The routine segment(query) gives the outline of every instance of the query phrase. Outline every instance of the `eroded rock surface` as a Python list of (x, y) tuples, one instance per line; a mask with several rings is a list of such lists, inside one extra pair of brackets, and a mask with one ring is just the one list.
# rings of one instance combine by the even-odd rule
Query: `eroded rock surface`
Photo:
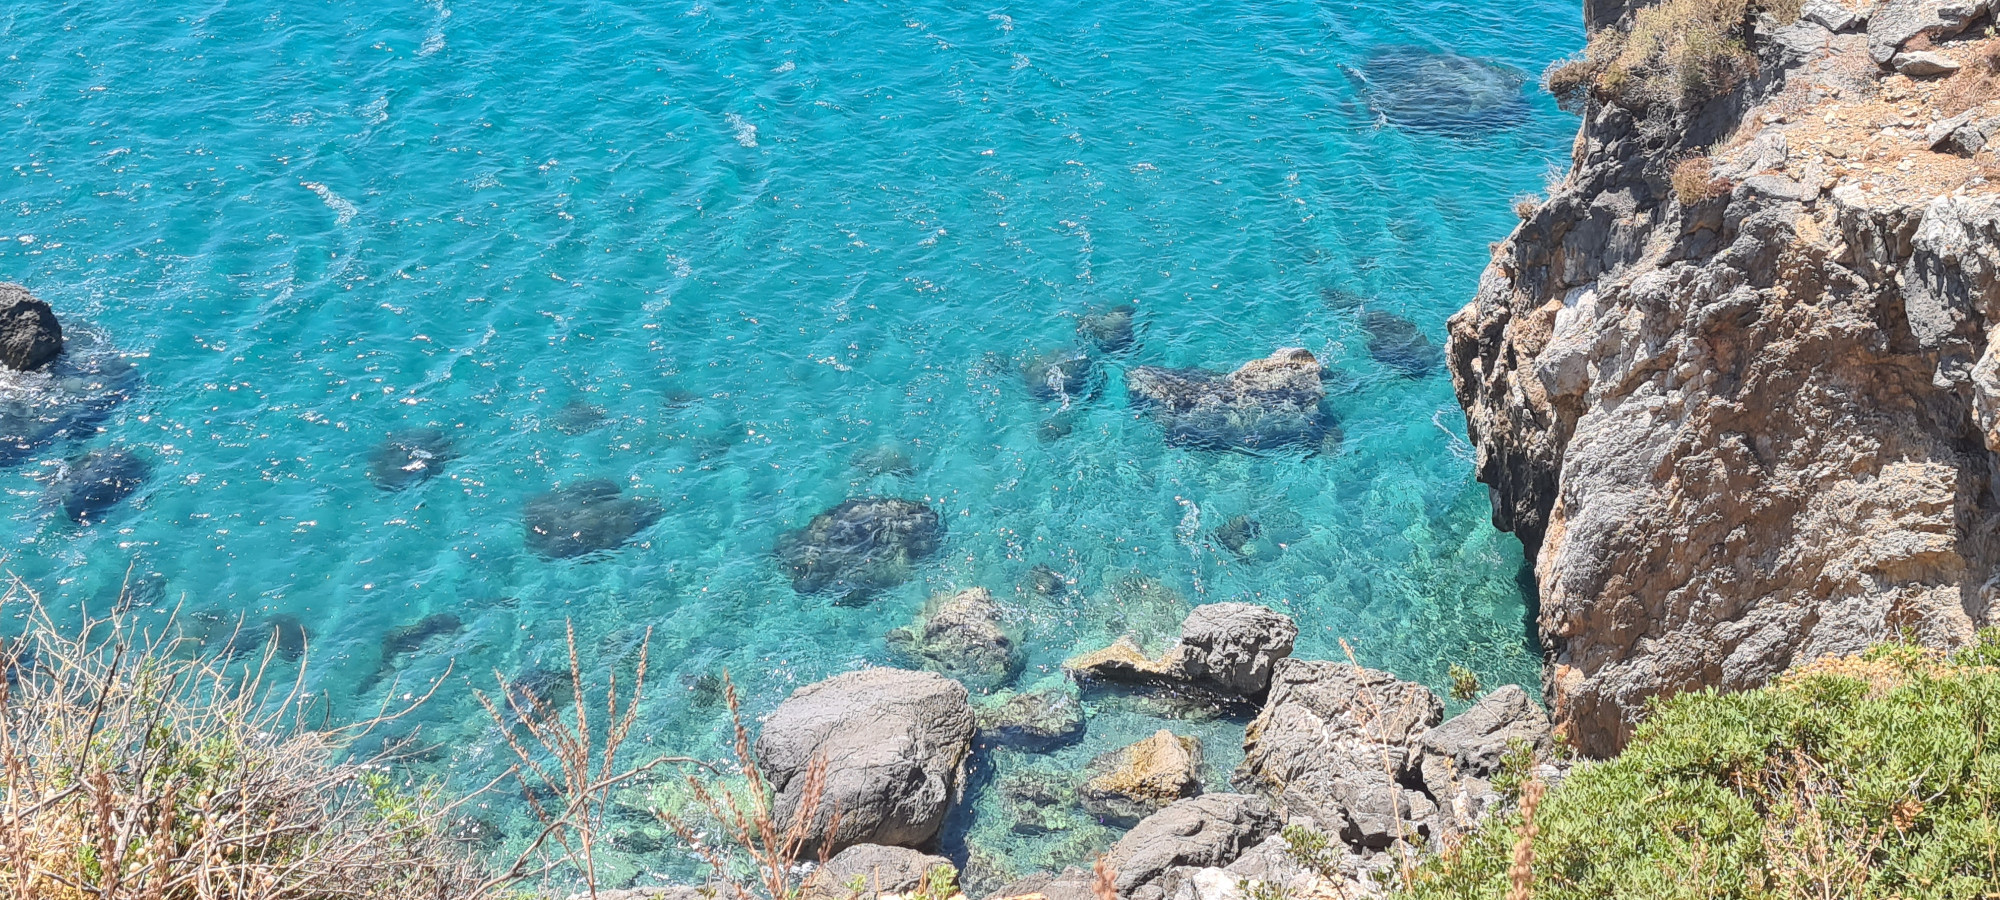
[(1197, 738), (1175, 735), (1164, 728), (1153, 735), (1125, 747), (1099, 755), (1085, 768), (1086, 779), (1079, 793), (1083, 808), (1110, 823), (1129, 826), (1177, 800), (1200, 794), (1201, 747)]
[(21, 285), (0, 282), (0, 364), (15, 370), (26, 371), (40, 368), (56, 358), (64, 348), (63, 331), (50, 306)]
[[(764, 720), (754, 748), (776, 795), (774, 814), (788, 826), (795, 816), (811, 814), (812, 853), (823, 847), (835, 853), (863, 842), (923, 849), (933, 843), (949, 809), (959, 796), (975, 726), (965, 686), (933, 673), (879, 668), (846, 673), (799, 689)], [(803, 809), (816, 759), (825, 761), (825, 785), (821, 803)]]
[(1425, 793), (1404, 786), (1414, 781), (1416, 739), (1442, 720), (1443, 704), (1430, 690), (1385, 673), (1344, 663), (1287, 659), (1278, 662), (1265, 708), (1246, 730), (1243, 759), (1234, 777), (1236, 788), (1270, 794), (1293, 816), (1308, 816), (1352, 845), (1378, 849), (1418, 831), (1436, 809)]
[[(1524, 540), (1539, 582), (1539, 630), (1549, 655), (1544, 688), (1557, 724), (1584, 753), (1606, 756), (1622, 747), (1649, 697), (1708, 687), (1748, 689), (1801, 662), (1856, 651), (1905, 631), (1930, 646), (1955, 646), (1992, 619), (2000, 530), (1995, 479), (2000, 417), (2000, 161), (1974, 123), (2000, 116), (2000, 91), (1988, 60), (2000, 42), (1965, 30), (1991, 3), (1890, 0), (1857, 17), (1816, 5), (1803, 21), (1777, 29), (1766, 19), (1749, 42), (1760, 58), (1757, 77), (1695, 108), (1635, 111), (1590, 99), (1569, 177), (1496, 249), (1473, 302), (1450, 321), (1448, 363), (1477, 452), (1476, 475), (1493, 489), (1495, 523)], [(1927, 52), (1959, 68), (1920, 79), (1894, 72), (1893, 60), (1905, 50)]]
[(1290, 617), (1261, 606), (1237, 602), (1202, 605), (1190, 611), (1182, 623), (1179, 641), (1158, 658), (1149, 656), (1134, 638), (1124, 637), (1103, 649), (1082, 654), (1065, 662), (1064, 668), (1080, 678), (1137, 683), (1182, 684), (1253, 699), (1262, 697), (1269, 687), (1274, 664), (1290, 655), (1299, 630)]

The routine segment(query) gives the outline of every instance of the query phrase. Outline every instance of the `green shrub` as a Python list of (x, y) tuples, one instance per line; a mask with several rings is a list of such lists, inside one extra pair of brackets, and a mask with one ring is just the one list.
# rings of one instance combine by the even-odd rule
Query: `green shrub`
[[(1900, 650), (1809, 666), (1771, 687), (1737, 694), (1694, 693), (1654, 705), (1622, 756), (1578, 769), (1539, 804), (1531, 894), (1538, 900), (1637, 900), (1819, 897), (1987, 900), (2000, 884), (2000, 735), (2000, 632), (1989, 628), (1980, 644), (1949, 656)], [(1491, 823), (1464, 844), (1421, 867), (1401, 894), (1408, 900), (1505, 897), (1517, 815)]]

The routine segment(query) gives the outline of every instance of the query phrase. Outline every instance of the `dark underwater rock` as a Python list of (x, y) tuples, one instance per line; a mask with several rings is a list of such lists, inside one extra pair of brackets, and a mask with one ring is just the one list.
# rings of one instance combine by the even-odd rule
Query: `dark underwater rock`
[(50, 306), (30, 293), (23, 285), (0, 282), (0, 364), (15, 370), (24, 371), (39, 369), (60, 355), (64, 347), (63, 331)]
[(934, 597), (913, 625), (888, 632), (887, 640), (892, 652), (921, 667), (953, 678), (976, 690), (987, 690), (1005, 685), (1016, 677), (1023, 662), (1018, 645), (1000, 624), (1001, 609), (986, 589), (975, 587), (947, 596)]
[(557, 430), (567, 434), (575, 435), (589, 432), (601, 427), (609, 421), (605, 410), (582, 400), (573, 400), (565, 405), (553, 415), (551, 423)]
[(849, 499), (813, 517), (806, 526), (780, 538), (775, 552), (799, 593), (835, 592), (845, 595), (867, 595), (900, 584), (910, 578), (912, 565), (937, 553), (946, 531), (942, 518), (925, 503), (905, 499), (868, 497)]
[(1035, 564), (1020, 583), (1020, 589), (1029, 596), (1046, 599), (1056, 597), (1067, 591), (1069, 586), (1062, 574), (1046, 564)]
[(102, 519), (109, 510), (137, 490), (150, 475), (150, 465), (124, 448), (113, 447), (93, 451), (69, 463), (50, 490), (52, 498), (60, 502), (66, 515), (74, 522), (87, 525)]
[(67, 336), (65, 351), (36, 370), (21, 372), (0, 365), (0, 465), (13, 465), (59, 440), (84, 440), (96, 434), (112, 410), (129, 397), (139, 378), (135, 367), (89, 329), (72, 329)]
[(1308, 350), (1286, 347), (1263, 359), (1250, 361), (1227, 375), (1200, 369), (1172, 369), (1142, 365), (1127, 374), (1128, 393), (1134, 407), (1149, 412), (1163, 427), (1168, 444), (1206, 449), (1266, 449), (1291, 445), (1318, 446), (1330, 423), (1320, 405), (1325, 395), (1320, 379), (1321, 365)]
[(1090, 396), (1094, 391), (1090, 384), (1095, 367), (1089, 356), (1077, 350), (1067, 348), (1031, 356), (1021, 367), (1023, 382), (1035, 398), (1044, 400)]
[(381, 640), (380, 659), (375, 669), (363, 683), (363, 691), (376, 683), (395, 667), (400, 658), (419, 649), (427, 642), (434, 638), (459, 634), (464, 630), (464, 624), (457, 615), (447, 612), (427, 615), (415, 623), (390, 629)]
[(1388, 124), (1409, 130), (1459, 136), (1515, 126), (1526, 118), (1530, 110), (1524, 88), (1528, 76), (1518, 70), (1487, 60), (1408, 46), (1381, 47), (1348, 73), (1356, 83), (1371, 112)]
[(1075, 418), (1068, 409), (1051, 415), (1043, 419), (1036, 431), (1038, 441), (1044, 444), (1055, 443), (1070, 435), (1074, 431)]
[(456, 457), (451, 439), (441, 430), (426, 427), (400, 430), (390, 433), (371, 455), (367, 475), (378, 488), (391, 491), (404, 489), (424, 482), (442, 471), (442, 467)]
[(1367, 334), (1367, 350), (1375, 360), (1409, 378), (1422, 378), (1438, 370), (1443, 364), (1443, 352), (1409, 320), (1393, 314), (1377, 311), (1367, 311), (1360, 317), (1360, 325)]
[(523, 513), (527, 548), (548, 558), (570, 558), (602, 550), (615, 549), (659, 520), (664, 513), (660, 503), (649, 498), (623, 495), (620, 486), (610, 480), (591, 479), (536, 495), (527, 502)]
[(1104, 310), (1086, 315), (1080, 318), (1078, 332), (1100, 351), (1107, 353), (1118, 353), (1129, 349), (1135, 341), (1135, 321), (1136, 307), (1130, 304), (1120, 304)]
[[(1261, 522), (1246, 515), (1239, 515), (1231, 518), (1215, 531), (1215, 540), (1238, 559), (1248, 563), (1268, 562), (1283, 553), (1278, 544), (1267, 537)], [(1337, 436), (1333, 448), (1338, 449)], [(1337, 431), (1331, 433), (1337, 435)]]
[(289, 661), (296, 661), (305, 653), (310, 637), (310, 632), (299, 619), (288, 614), (274, 614), (253, 625), (245, 623), (235, 635), (228, 655), (232, 658), (260, 655), (268, 649), (277, 657)]
[(1086, 727), (1081, 700), (1073, 688), (1059, 686), (1015, 693), (1005, 692), (975, 706), (975, 715), (981, 739), (1031, 752), (1046, 752), (1074, 743), (1083, 737)]

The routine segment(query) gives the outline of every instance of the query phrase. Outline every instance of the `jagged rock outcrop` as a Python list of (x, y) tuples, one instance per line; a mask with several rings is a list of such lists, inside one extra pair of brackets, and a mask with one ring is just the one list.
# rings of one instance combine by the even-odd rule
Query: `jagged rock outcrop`
[(1532, 751), (1536, 759), (1546, 759), (1553, 748), (1551, 723), (1544, 712), (1518, 685), (1507, 685), (1487, 695), (1467, 710), (1422, 734), (1416, 741), (1417, 767), (1426, 791), (1439, 808), (1446, 825), (1463, 831), (1471, 828), (1500, 799), (1491, 780), (1502, 771), (1508, 755), (1518, 746)]
[[(797, 815), (812, 815), (810, 850), (837, 852), (863, 842), (923, 849), (932, 843), (961, 790), (975, 726), (965, 686), (932, 673), (876, 668), (842, 674), (801, 688), (764, 719), (754, 749), (775, 793), (774, 814), (786, 828)], [(811, 792), (815, 764), (824, 764), (824, 788), (817, 805), (802, 809)]]
[(1183, 619), (1179, 641), (1158, 658), (1148, 656), (1135, 640), (1127, 636), (1100, 650), (1080, 654), (1064, 663), (1064, 668), (1080, 678), (1137, 683), (1183, 684), (1228, 695), (1260, 699), (1269, 688), (1274, 665), (1291, 654), (1299, 629), (1289, 616), (1252, 603), (1228, 602), (1197, 606)]
[(1134, 367), (1125, 378), (1132, 408), (1145, 411), (1162, 426), (1168, 444), (1208, 449), (1261, 449), (1297, 445), (1316, 446), (1338, 431), (1321, 407), (1326, 392), (1321, 383), (1321, 365), (1310, 351), (1300, 348), (1282, 348), (1264, 359), (1250, 360), (1227, 374), (1196, 368)]
[[(2000, 553), (1996, 455), (2000, 448), (2000, 271), (2000, 161), (1977, 123), (2000, 117), (2000, 42), (1964, 29), (1990, 12), (1991, 1), (1888, 0), (1860, 13), (1816, 2), (1792, 25), (1760, 18), (1748, 42), (1759, 61), (1750, 79), (1705, 103), (1634, 110), (1596, 95), (1587, 103), (1569, 177), (1498, 246), (1472, 303), (1450, 320), (1448, 362), (1477, 452), (1477, 477), (1492, 488), (1495, 525), (1519, 534), (1535, 563), (1540, 633), (1548, 655), (1544, 689), (1557, 724), (1583, 752), (1604, 756), (1621, 748), (1648, 697), (1707, 687), (1747, 689), (1802, 661), (1856, 651), (1904, 632), (1929, 645), (1953, 646), (1990, 619)], [(1916, 78), (1894, 71), (1903, 52), (1923, 51), (1959, 66), (1952, 74)], [(1611, 25), (1630, 11), (1617, 2), (1587, 9), (1594, 25)]]
[(1246, 730), (1243, 759), (1233, 779), (1237, 789), (1270, 794), (1293, 816), (1309, 816), (1350, 844), (1375, 850), (1425, 830), (1436, 806), (1422, 791), (1413, 789), (1416, 739), (1443, 719), (1443, 703), (1428, 689), (1381, 672), (1343, 663), (1286, 659), (1277, 664), (1269, 697), (1261, 713)]
[(22, 371), (38, 369), (57, 357), (64, 348), (63, 331), (50, 306), (36, 297), (26, 288), (18, 284), (0, 283), (0, 366)]
[(1085, 769), (1085, 781), (1078, 793), (1083, 809), (1111, 823), (1128, 827), (1173, 802), (1200, 793), (1201, 748), (1198, 739), (1160, 730), (1150, 737), (1095, 757)]

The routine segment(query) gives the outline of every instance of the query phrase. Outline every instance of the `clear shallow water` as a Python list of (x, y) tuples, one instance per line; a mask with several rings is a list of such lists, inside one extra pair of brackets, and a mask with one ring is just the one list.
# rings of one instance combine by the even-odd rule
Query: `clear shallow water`
[[(1345, 71), (1388, 45), (1448, 49), (1533, 73), (1582, 43), (1573, 3), (1046, 4), (963, 9), (935, 2), (730, 5), (281, 4), (262, 1), (169, 6), (24, 3), (0, 13), (5, 158), (0, 277), (28, 284), (75, 327), (96, 327), (137, 364), (143, 384), (91, 440), (53, 446), (1, 474), (7, 564), (60, 606), (107, 605), (130, 569), (160, 610), (297, 619), (310, 633), (316, 683), (338, 714), (355, 714), (454, 665), (451, 690), (413, 716), (450, 772), (491, 771), (495, 732), (462, 689), (559, 663), (562, 622), (574, 618), (591, 667), (625, 656), (651, 626), (656, 691), (642, 730), (662, 750), (717, 753), (725, 719), (696, 680), (727, 668), (760, 713), (801, 683), (889, 658), (883, 638), (938, 591), (985, 585), (1005, 602), (1031, 653), (1024, 685), (1127, 627), (1169, 633), (1188, 604), (1243, 598), (1289, 610), (1301, 623), (1300, 656), (1336, 657), (1345, 638), (1361, 661), (1442, 687), (1449, 662), (1471, 665), (1490, 685), (1536, 677), (1523, 637), (1519, 544), (1490, 528), (1446, 377), (1406, 378), (1368, 356), (1361, 311), (1406, 316), (1436, 342), (1512, 218), (1508, 205), (1564, 160), (1575, 123), (1530, 90), (1503, 126), (1450, 135), (1377, 120)], [(1125, 402), (1123, 371), (1142, 364), (1229, 368), (1283, 346), (1306, 346), (1336, 370), (1329, 405), (1346, 436), (1337, 453), (1222, 453), (1173, 448)], [(946, 549), (906, 584), (859, 608), (796, 594), (770, 554), (777, 536), (844, 498), (870, 493), (928, 499), (948, 520)], [(619, 552), (554, 562), (524, 551), (522, 509), (536, 491), (598, 476), (662, 501), (664, 518)], [(1078, 315), (1127, 301), (1138, 305), (1137, 347), (1100, 360), (1102, 391), (1072, 403), (1072, 432), (1050, 441), (1041, 426), (1061, 404), (1031, 397), (1018, 361), (1075, 343)], [(44, 483), (65, 456), (117, 442), (153, 461), (152, 481), (99, 525), (78, 528), (43, 502)], [(1216, 786), (1227, 778), (1240, 728), (1157, 718), (1105, 702), (1061, 768), (1165, 726), (1202, 733)], [(392, 428), (443, 428), (460, 454), (438, 479), (399, 493), (366, 480), (368, 454)], [(1012, 836), (986, 796), (959, 829), (1001, 866), (1026, 871), (1101, 846), (1110, 835)], [(1270, 562), (1240, 563), (1211, 533), (1235, 515), (1253, 515), (1286, 549)], [(381, 670), (385, 633), (443, 611), (463, 623)], [(1073, 590), (1047, 602), (1015, 587), (1037, 563), (1061, 571)], [(908, 470), (875, 474), (856, 461), (885, 446), (909, 458)], [(602, 408), (602, 428), (557, 428), (568, 405)], [(1052, 762), (997, 752), (982, 764), (998, 771)]]

